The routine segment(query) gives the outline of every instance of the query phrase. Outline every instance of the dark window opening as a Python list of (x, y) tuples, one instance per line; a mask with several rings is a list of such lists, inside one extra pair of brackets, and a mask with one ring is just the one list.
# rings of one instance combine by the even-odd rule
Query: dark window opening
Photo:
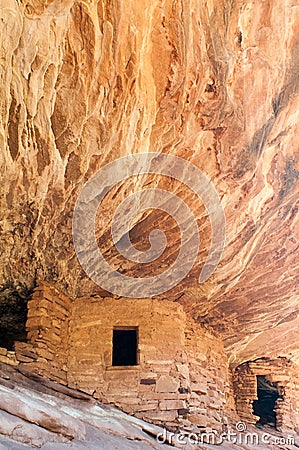
[(253, 406), (254, 414), (260, 418), (257, 424), (271, 426), (276, 428), (276, 419), (275, 406), (276, 402), (279, 397), (277, 383), (274, 383), (267, 380), (265, 376), (257, 376), (257, 392), (258, 400), (253, 402)]
[(132, 366), (137, 365), (137, 340), (138, 336), (137, 329), (136, 327), (134, 328), (117, 328), (113, 329), (113, 336), (112, 359), (112, 366)]

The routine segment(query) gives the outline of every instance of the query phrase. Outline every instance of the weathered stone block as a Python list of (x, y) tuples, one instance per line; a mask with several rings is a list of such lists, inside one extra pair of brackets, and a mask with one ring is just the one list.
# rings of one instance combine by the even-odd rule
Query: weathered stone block
[(156, 385), (156, 392), (177, 392), (180, 384), (178, 380), (172, 377), (165, 375), (163, 375), (158, 378)]
[(188, 417), (188, 420), (192, 423), (197, 426), (206, 427), (208, 423), (208, 420), (206, 415), (198, 414), (191, 415), (191, 413)]
[(10, 365), (11, 365), (15, 366), (19, 364), (19, 363), (16, 359), (15, 357), (11, 357), (0, 355), (0, 362)]
[(185, 402), (182, 400), (165, 400), (159, 402), (159, 409), (162, 410), (173, 410), (183, 408), (185, 408)]
[(193, 391), (197, 393), (203, 394), (207, 394), (208, 390), (207, 384), (203, 383), (191, 383), (190, 387), (191, 389), (191, 391)]
[(176, 364), (177, 369), (178, 371), (185, 379), (189, 379), (189, 368), (187, 364)]
[(151, 412), (151, 411), (144, 413), (143, 417), (154, 420), (157, 420), (162, 422), (169, 421), (174, 421), (178, 416), (178, 415), (177, 411), (173, 410), (172, 411), (168, 411), (164, 410), (166, 411), (159, 411)]

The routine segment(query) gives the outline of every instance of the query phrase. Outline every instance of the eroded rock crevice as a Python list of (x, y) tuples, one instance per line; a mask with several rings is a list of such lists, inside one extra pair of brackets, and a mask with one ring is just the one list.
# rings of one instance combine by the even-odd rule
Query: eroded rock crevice
[(10, 284), (3, 286), (0, 293), (0, 338), (1, 346), (6, 348), (12, 351), (15, 341), (26, 341), (27, 337), (26, 327), (25, 327), (27, 319), (27, 305), (28, 301), (31, 297), (33, 290), (29, 290), (25, 287), (20, 287), (16, 288)]

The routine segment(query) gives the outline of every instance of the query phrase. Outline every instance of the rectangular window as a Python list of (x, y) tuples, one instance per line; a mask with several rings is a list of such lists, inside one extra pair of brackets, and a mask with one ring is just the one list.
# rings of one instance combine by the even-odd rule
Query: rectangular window
[(137, 360), (138, 334), (138, 327), (115, 327), (113, 330), (112, 355), (112, 366), (133, 366), (138, 364)]

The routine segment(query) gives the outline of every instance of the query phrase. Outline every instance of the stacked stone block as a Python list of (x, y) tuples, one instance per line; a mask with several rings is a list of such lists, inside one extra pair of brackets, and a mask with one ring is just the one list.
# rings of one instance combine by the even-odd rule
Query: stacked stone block
[(257, 375), (264, 375), (269, 381), (277, 383), (278, 393), (280, 397), (277, 401), (275, 406), (276, 418), (276, 428), (281, 431), (288, 432), (299, 429), (299, 425), (298, 421), (299, 415), (299, 404), (297, 399), (299, 398), (299, 367), (286, 358), (282, 357), (275, 359), (264, 358), (244, 363), (235, 369), (233, 384), (234, 388), (236, 407), (237, 412), (241, 420), (248, 423), (256, 423), (260, 417), (253, 415), (253, 401), (258, 399), (257, 392)]
[(186, 329), (186, 345), (190, 377), (190, 390), (191, 392), (189, 404), (190, 410), (190, 421), (202, 431), (221, 430), (223, 424), (227, 424), (226, 409), (226, 400), (229, 389), (229, 371), (227, 359), (224, 352), (222, 341), (206, 328), (202, 328), (197, 324), (188, 321), (188, 325)]
[(67, 364), (68, 342), (68, 328), (71, 303), (69, 299), (48, 283), (44, 283), (34, 291), (31, 299), (28, 303), (28, 312), (26, 326), (28, 343), (15, 343), (16, 357), (25, 370), (39, 374), (63, 384), (67, 384)]

